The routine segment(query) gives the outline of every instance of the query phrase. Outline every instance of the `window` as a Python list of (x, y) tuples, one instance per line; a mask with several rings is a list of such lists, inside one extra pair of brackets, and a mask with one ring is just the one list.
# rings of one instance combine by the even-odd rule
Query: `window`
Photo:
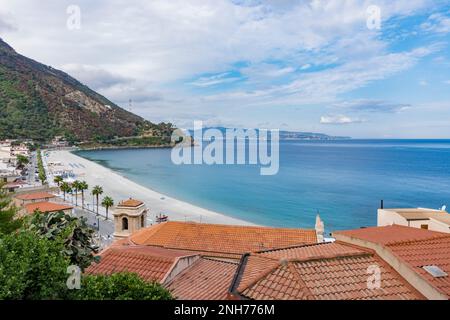
[(141, 218), (141, 226), (142, 228), (145, 227), (145, 222), (144, 215), (142, 215)]
[(124, 217), (123, 219), (122, 217), (122, 230), (128, 230), (128, 219)]
[(422, 229), (428, 230), (428, 225), (426, 224), (422, 224), (421, 226), (421, 230)]

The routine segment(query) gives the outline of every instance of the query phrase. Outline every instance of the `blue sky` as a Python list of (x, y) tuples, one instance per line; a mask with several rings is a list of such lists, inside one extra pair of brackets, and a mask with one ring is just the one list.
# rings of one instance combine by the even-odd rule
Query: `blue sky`
[[(194, 120), (203, 120), (207, 125), (214, 126), (278, 128), (284, 130), (312, 131), (363, 138), (450, 138), (450, 3), (446, 1), (408, 0), (389, 1), (341, 0), (330, 1), (250, 0), (175, 0), (169, 1), (77, 0), (12, 1), (0, 0), (0, 36), (23, 54), (68, 72), (126, 109), (131, 98), (133, 111), (152, 121), (170, 121), (182, 127), (191, 127)], [(80, 29), (67, 29), (68, 5), (78, 5), (81, 14)], [(370, 5), (380, 9), (381, 29), (374, 29), (367, 26)]]

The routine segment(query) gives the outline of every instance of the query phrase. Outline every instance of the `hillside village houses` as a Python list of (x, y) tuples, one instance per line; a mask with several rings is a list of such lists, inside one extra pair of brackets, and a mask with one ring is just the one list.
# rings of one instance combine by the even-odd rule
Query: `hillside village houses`
[(0, 183), (5, 183), (4, 188), (12, 192), (13, 192), (27, 184), (20, 180), (21, 176), (21, 172), (16, 169), (17, 165), (17, 156), (22, 155), (28, 157), (30, 156), (30, 152), (28, 147), (24, 143), (14, 144), (15, 141), (11, 140), (6, 140), (4, 141), (0, 141)]

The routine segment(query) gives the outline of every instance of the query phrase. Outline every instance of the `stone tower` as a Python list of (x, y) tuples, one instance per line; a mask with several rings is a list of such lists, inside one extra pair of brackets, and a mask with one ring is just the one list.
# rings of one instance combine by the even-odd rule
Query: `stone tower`
[(114, 227), (115, 225), (114, 237), (119, 239), (128, 237), (128, 236), (146, 226), (147, 214), (148, 211), (145, 204), (141, 201), (130, 198), (130, 199), (120, 202), (116, 207), (113, 214), (114, 218)]

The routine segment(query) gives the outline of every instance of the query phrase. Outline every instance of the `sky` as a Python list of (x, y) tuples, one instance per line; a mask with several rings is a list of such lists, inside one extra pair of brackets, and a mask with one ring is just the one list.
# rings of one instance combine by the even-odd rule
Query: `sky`
[(450, 138), (450, 1), (430, 0), (313, 0), (305, 1), (275, 0), (59, 0), (0, 0), (0, 36), (20, 53), (48, 65), (64, 70), (117, 104), (154, 122), (168, 121), (187, 129), (200, 119), (207, 126), (216, 126), (308, 131), (362, 138)]

